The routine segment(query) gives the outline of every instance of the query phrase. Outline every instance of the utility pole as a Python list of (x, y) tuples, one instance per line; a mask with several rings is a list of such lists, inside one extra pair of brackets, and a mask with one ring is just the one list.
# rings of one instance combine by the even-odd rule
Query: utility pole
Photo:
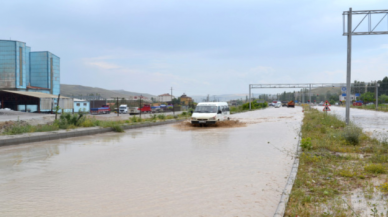
[(140, 95), (139, 104), (140, 114), (139, 112), (140, 116), (140, 120), (141, 118), (141, 112), (142, 114), (141, 107), (141, 103), (142, 95)]
[(172, 96), (173, 92), (173, 88), (171, 86), (171, 99), (173, 110), (173, 114), (175, 117), (175, 112), (173, 98), (173, 94)]
[(249, 85), (249, 110), (251, 110), (251, 85)]
[[(57, 115), (59, 108), (60, 95), (59, 93), (57, 100), (57, 105), (56, 109), (55, 120), (57, 120)], [(3, 103), (2, 104), (3, 106)]]
[(378, 87), (379, 85), (376, 80), (375, 87), (376, 101), (376, 110), (378, 110)]
[(119, 116), (119, 105), (118, 96), (117, 99), (117, 116)]
[(349, 125), (350, 113), (350, 102), (351, 86), (350, 81), (351, 83), (351, 50), (352, 42), (351, 44), (352, 38), (352, 8), (349, 8), (348, 18), (348, 22), (347, 46), (347, 72), (346, 97), (346, 124)]

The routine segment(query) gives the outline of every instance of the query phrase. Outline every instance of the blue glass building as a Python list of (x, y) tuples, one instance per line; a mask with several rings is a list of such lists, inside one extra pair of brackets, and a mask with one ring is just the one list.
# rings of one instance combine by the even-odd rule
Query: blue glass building
[(35, 92), (39, 92), (56, 95), (60, 94), (60, 58), (48, 51), (38, 52), (31, 52), (31, 48), (25, 45), (27, 43), (10, 40), (0, 40), (0, 89), (7, 90), (13, 90)]

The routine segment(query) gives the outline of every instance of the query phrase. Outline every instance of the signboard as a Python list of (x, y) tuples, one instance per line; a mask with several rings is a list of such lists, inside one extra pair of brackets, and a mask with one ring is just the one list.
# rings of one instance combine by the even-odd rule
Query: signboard
[(331, 111), (329, 107), (328, 106), (324, 106), (323, 111)]
[(342, 88), (341, 86), (341, 91), (344, 92), (346, 92), (347, 88), (343, 86)]
[(357, 97), (360, 97), (360, 93), (355, 93), (356, 98)]
[(346, 96), (346, 93), (342, 93), (342, 96)]
[(324, 104), (324, 106), (323, 111), (328, 112), (326, 111), (331, 111), (329, 107), (330, 106), (331, 106), (329, 102), (328, 101), (327, 99)]

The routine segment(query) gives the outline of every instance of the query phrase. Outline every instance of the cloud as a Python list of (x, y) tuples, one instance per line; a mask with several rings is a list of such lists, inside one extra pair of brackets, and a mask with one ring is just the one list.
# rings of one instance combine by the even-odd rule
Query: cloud
[(111, 63), (105, 62), (99, 61), (101, 62), (87, 62), (84, 64), (91, 66), (96, 67), (100, 69), (118, 69), (121, 67), (119, 66)]

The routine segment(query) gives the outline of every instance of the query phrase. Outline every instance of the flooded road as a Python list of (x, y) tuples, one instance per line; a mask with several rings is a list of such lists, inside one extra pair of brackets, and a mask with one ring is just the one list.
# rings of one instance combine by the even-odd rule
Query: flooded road
[(303, 115), (299, 107), (294, 109), (274, 108), (238, 114), (231, 117), (247, 123), (246, 127), (224, 128), (205, 128), (185, 129), (172, 125), (168, 125), (130, 130), (122, 134), (112, 133), (37, 143), (0, 147), (0, 216), (151, 216), (272, 216), (278, 203), (293, 161), (287, 151), (294, 152), (297, 144), (297, 136)]
[[(387, 138), (388, 134), (388, 113), (379, 111), (367, 110), (358, 109), (350, 108), (350, 121), (351, 121), (358, 126), (360, 126), (365, 132), (369, 132), (371, 136), (380, 139)], [(345, 120), (345, 111), (346, 113), (345, 107), (330, 106), (330, 110), (331, 109), (330, 113), (337, 115), (342, 119)], [(317, 109), (322, 111), (323, 107), (318, 105)]]

